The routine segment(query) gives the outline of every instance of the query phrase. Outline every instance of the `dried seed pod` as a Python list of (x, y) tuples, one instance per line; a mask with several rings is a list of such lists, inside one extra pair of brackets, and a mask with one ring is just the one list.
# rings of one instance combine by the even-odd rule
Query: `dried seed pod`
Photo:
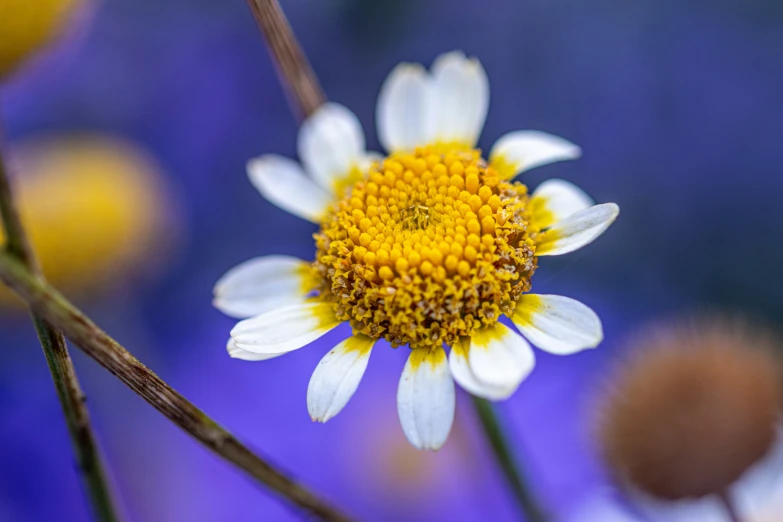
[(731, 321), (702, 319), (678, 328), (653, 330), (633, 357), (619, 372), (602, 410), (599, 435), (604, 457), (618, 480), (659, 498), (671, 500), (723, 493), (749, 468), (767, 454), (775, 441), (781, 405), (781, 371), (774, 351), (778, 343), (768, 332)]

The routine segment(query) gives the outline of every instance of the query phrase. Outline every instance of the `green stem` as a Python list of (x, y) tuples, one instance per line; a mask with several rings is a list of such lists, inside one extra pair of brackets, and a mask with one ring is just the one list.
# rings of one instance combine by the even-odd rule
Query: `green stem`
[(482, 398), (472, 397), (484, 433), (491, 447), (497, 462), (501, 468), (509, 485), (519, 504), (528, 522), (546, 522), (550, 519), (539, 505), (533, 493), (522, 472), (516, 463), (512, 448), (504, 432), (503, 428), (492, 403)]
[(307, 489), (293, 480), (247, 448), (225, 429), (177, 392), (94, 323), (47, 282), (33, 273), (9, 253), (0, 251), (0, 279), (19, 295), (33, 311), (64, 333), (67, 338), (180, 428), (221, 457), (244, 471), (261, 484), (285, 497), (314, 516), (323, 520), (340, 522), (350, 520), (347, 516)]
[[(103, 522), (114, 522), (119, 520), (115, 509), (111, 491), (95, 434), (92, 427), (84, 396), (64, 339), (63, 335), (49, 325), (40, 317), (33, 313), (32, 318), (47, 361), (59, 400), (64, 413), (81, 478), (96, 520)], [(5, 232), (8, 253), (29, 269), (34, 274), (40, 277), (40, 270), (23, 228), (13, 201), (9, 177), (5, 169), (5, 164), (0, 154), (0, 214)]]
[(84, 405), (86, 398), (78, 387), (78, 380), (74, 372), (73, 364), (62, 336), (51, 328), (42, 318), (33, 315), (33, 319), (57, 392), (71, 436), (73, 449), (77, 459), (78, 467), (81, 472), (85, 489), (90, 499), (95, 518), (101, 521), (114, 521), (118, 520), (107, 476), (87, 411)]

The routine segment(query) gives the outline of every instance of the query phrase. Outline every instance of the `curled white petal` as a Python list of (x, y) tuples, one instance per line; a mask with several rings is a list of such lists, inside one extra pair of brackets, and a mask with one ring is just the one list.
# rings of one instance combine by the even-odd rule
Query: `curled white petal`
[(603, 339), (603, 331), (601, 321), (595, 312), (580, 302), (564, 296), (523, 294), (517, 303), (512, 319), (514, 324), (531, 343), (541, 349), (554, 354), (563, 355), (571, 354), (589, 348), (595, 348)]
[(440, 347), (430, 351), (421, 349), (413, 349), (404, 368), (399, 384), (397, 397), (399, 418), (404, 432), (410, 443), (418, 449), (438, 450), (445, 442), (453, 424), (455, 408), (455, 390), (444, 350)]
[(520, 173), (536, 167), (559, 161), (575, 159), (581, 155), (581, 149), (574, 144), (562, 138), (539, 131), (514, 131), (503, 136), (495, 143), (491, 150), (489, 159), (493, 166), (498, 169), (503, 177), (508, 179), (512, 178)]
[(306, 295), (312, 288), (312, 280), (309, 263), (290, 256), (271, 255), (252, 259), (240, 264), (228, 271), (216, 284), (213, 291), (214, 296), (213, 305), (227, 315), (238, 318), (252, 317), (289, 304), (304, 301)]
[(292, 214), (312, 222), (318, 223), (332, 201), (331, 195), (308, 177), (297, 163), (290, 159), (275, 155), (266, 155), (249, 161), (247, 167), (249, 177), (252, 183), (267, 200), (282, 209)]
[(604, 232), (613, 222), (619, 214), (619, 207), (613, 203), (606, 203), (593, 206), (577, 212), (557, 223), (540, 235), (536, 242), (536, 256), (551, 255), (560, 255), (572, 252), (592, 242)]
[(355, 392), (366, 370), (375, 340), (362, 334), (358, 334), (347, 339), (339, 344), (323, 357), (313, 373), (308, 386), (307, 395), (307, 402), (309, 414), (314, 421), (325, 422), (341, 411)]
[(550, 179), (539, 185), (532, 195), (530, 202), (533, 212), (533, 221), (541, 228), (546, 228), (564, 219), (577, 212), (593, 206), (594, 202), (585, 192), (572, 183), (559, 179)]
[(239, 322), (231, 331), (231, 337), (239, 348), (261, 354), (281, 354), (301, 348), (314, 341), (341, 323), (334, 314), (331, 304), (317, 301), (309, 301), (304, 303), (295, 304), (271, 311), (256, 317)]
[(267, 354), (262, 354), (248, 351), (238, 347), (232, 338), (228, 340), (227, 347), (228, 354), (233, 358), (249, 361), (261, 361), (271, 359), (285, 354), (286, 352)]
[(474, 58), (468, 58), (461, 52), (455, 51), (438, 56), (432, 67), (432, 77), (434, 84), (434, 91), (433, 95), (435, 136), (438, 141), (458, 143), (473, 147), (477, 142), (485, 121), (490, 99), (488, 78), (480, 62)]
[(377, 105), (376, 115), (379, 140), (387, 151), (412, 150), (417, 146), (425, 145), (432, 141), (433, 135), (432, 112), (432, 82), (422, 65), (403, 63), (394, 68), (381, 88)]
[(333, 193), (335, 184), (349, 175), (352, 169), (356, 167), (364, 154), (365, 144), (365, 137), (359, 120), (348, 108), (335, 103), (327, 103), (318, 108), (301, 126), (298, 137), (298, 154), (306, 169), (325, 190)]
[(454, 346), (449, 355), (449, 366), (453, 379), (464, 389), (473, 395), (490, 400), (502, 400), (508, 398), (516, 390), (516, 386), (500, 387), (493, 386), (480, 381), (474, 376), (470, 368), (468, 360), (468, 353), (463, 347)]
[(480, 330), (472, 336), (468, 353), (468, 360), (471, 372), (479, 382), (497, 389), (510, 390), (512, 394), (522, 381), (528, 376), (535, 366), (535, 358), (531, 347), (523, 337), (501, 323)]

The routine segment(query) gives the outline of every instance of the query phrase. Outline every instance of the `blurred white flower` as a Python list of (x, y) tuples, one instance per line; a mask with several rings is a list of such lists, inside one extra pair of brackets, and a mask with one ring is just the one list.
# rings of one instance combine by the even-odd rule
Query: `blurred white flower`
[[(722, 500), (714, 496), (709, 496), (698, 500), (662, 501), (637, 492), (629, 494), (624, 502), (620, 501), (621, 493), (607, 488), (589, 494), (581, 505), (569, 516), (564, 518), (561, 522), (732, 522)], [(783, 445), (779, 442), (772, 454), (742, 476), (728, 492), (742, 522), (778, 522), (783, 520)]]

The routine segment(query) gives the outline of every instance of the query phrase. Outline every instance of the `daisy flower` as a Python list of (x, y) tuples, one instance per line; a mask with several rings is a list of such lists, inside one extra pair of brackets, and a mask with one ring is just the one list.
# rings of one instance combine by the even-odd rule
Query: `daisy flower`
[[(619, 208), (613, 203), (595, 205), (583, 191), (563, 180), (549, 180), (532, 193), (513, 177), (531, 168), (580, 156), (580, 148), (565, 140), (539, 131), (516, 131), (499, 138), (486, 160), (476, 146), (489, 105), (489, 83), (480, 62), (457, 51), (439, 56), (429, 72), (417, 64), (401, 64), (393, 70), (380, 90), (377, 108), (378, 138), (389, 153), (385, 158), (366, 151), (362, 126), (348, 108), (326, 103), (301, 126), (297, 149), (303, 165), (277, 155), (266, 155), (248, 162), (250, 180), (266, 199), (281, 208), (319, 225), (314, 262), (279, 255), (249, 260), (228, 272), (216, 285), (214, 305), (228, 315), (243, 319), (232, 329), (227, 351), (233, 357), (253, 361), (266, 360), (302, 348), (342, 323), (350, 323), (354, 334), (327, 353), (313, 372), (306, 395), (310, 417), (323, 422), (337, 414), (356, 391), (377, 340), (411, 348), (397, 390), (399, 418), (408, 440), (417, 448), (436, 450), (443, 445), (451, 428), (455, 409), (455, 381), (473, 395), (493, 400), (508, 398), (535, 366), (535, 358), (529, 342), (550, 353), (569, 354), (598, 345), (602, 339), (601, 321), (589, 307), (567, 297), (529, 293), (539, 257), (569, 253), (595, 240), (616, 218)], [(513, 322), (521, 335), (498, 320), (505, 315)]]
[[(713, 522), (783, 520), (783, 434), (780, 423), (783, 382), (778, 355), (780, 341), (775, 334), (758, 325), (730, 316), (692, 318), (683, 324), (658, 326), (642, 331), (630, 357), (618, 366), (615, 377), (611, 379), (597, 417), (597, 443), (611, 477), (631, 508), (648, 522)], [(616, 510), (611, 503), (598, 500), (595, 507), (607, 512), (606, 516), (592, 513), (583, 520), (615, 520), (607, 514)]]

